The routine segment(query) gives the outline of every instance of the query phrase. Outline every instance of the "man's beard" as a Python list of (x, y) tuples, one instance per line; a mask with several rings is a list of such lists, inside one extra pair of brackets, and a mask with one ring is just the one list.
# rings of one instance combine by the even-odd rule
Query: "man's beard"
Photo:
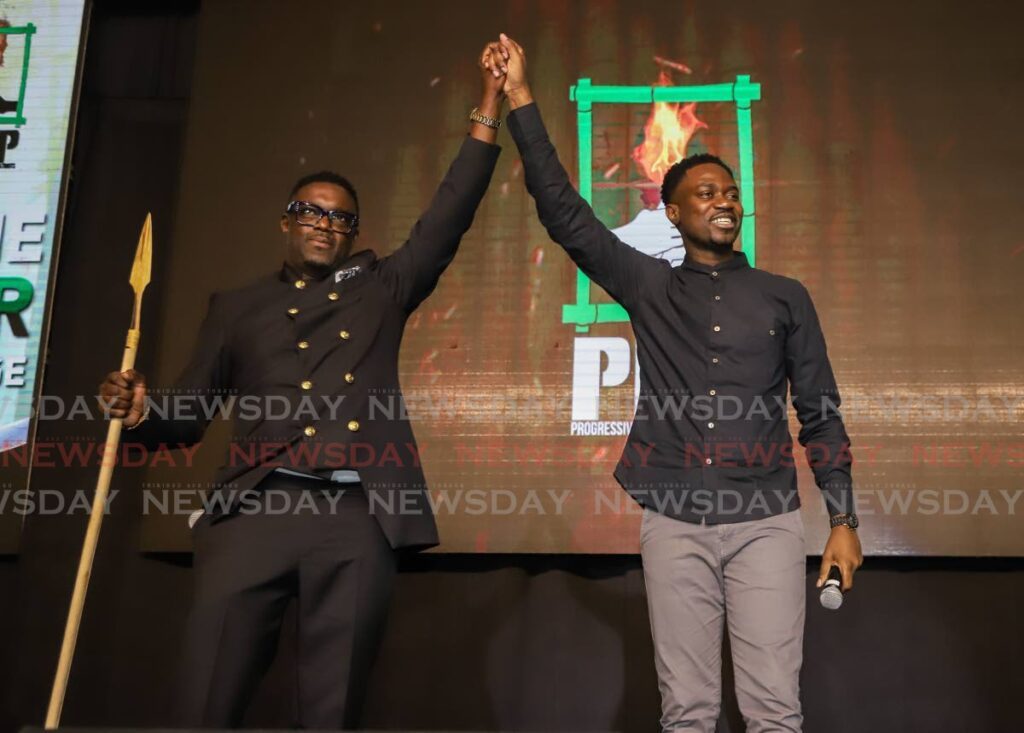
[(326, 277), (331, 271), (334, 268), (336, 259), (330, 263), (326, 263), (321, 261), (307, 259), (304, 262), (304, 269), (315, 277), (320, 278)]
[(324, 277), (337, 268), (339, 264), (347, 257), (351, 250), (351, 245), (346, 248), (344, 241), (335, 252), (333, 258), (328, 262), (321, 260), (308, 258), (304, 258), (304, 266), (311, 275), (318, 278)]
[(712, 241), (708, 242), (708, 248), (717, 253), (724, 254), (732, 250), (736, 238), (734, 238), (730, 241), (726, 242), (720, 242)]
[(719, 256), (727, 254), (733, 250), (734, 243), (738, 236), (729, 242), (720, 242), (709, 239), (707, 240), (697, 240), (683, 236), (683, 243), (684, 247), (689, 246), (712, 253)]

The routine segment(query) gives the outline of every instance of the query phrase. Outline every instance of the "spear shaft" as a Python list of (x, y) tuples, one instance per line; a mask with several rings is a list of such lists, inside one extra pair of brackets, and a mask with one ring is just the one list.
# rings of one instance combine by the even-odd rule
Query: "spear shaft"
[[(122, 418), (112, 418), (109, 423), (101, 465), (65, 628), (57, 670), (50, 697), (45, 726), (46, 730), (55, 730), (59, 724), (87, 591), (107, 500), (122, 428)], [(152, 248), (151, 215), (147, 213), (136, 251), (129, 282), (134, 292), (134, 305), (131, 326), (128, 331), (121, 364), (121, 372), (133, 369), (140, 338), (142, 293), (150, 280)]]

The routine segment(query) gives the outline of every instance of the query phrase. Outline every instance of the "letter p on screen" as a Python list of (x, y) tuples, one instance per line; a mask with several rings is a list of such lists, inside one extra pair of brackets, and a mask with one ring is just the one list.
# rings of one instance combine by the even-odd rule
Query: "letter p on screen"
[(617, 337), (611, 338), (577, 337), (575, 341), (573, 376), (572, 421), (599, 420), (600, 388), (620, 386), (628, 378), (632, 364), (631, 345), (626, 339)]

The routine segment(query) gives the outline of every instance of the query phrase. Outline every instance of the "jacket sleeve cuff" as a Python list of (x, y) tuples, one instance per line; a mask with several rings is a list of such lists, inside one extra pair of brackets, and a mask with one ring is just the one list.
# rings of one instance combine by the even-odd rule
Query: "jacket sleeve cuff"
[(499, 156), (501, 149), (500, 145), (485, 142), (466, 134), (460, 150), (459, 157), (468, 157), (486, 162), (495, 162)]

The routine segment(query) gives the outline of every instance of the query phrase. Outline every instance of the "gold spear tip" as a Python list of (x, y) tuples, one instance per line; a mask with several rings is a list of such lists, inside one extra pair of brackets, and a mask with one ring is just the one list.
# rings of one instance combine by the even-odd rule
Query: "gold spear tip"
[(149, 284), (151, 276), (152, 241), (152, 213), (147, 213), (137, 246), (130, 277), (130, 284), (136, 294), (141, 294), (145, 287)]

